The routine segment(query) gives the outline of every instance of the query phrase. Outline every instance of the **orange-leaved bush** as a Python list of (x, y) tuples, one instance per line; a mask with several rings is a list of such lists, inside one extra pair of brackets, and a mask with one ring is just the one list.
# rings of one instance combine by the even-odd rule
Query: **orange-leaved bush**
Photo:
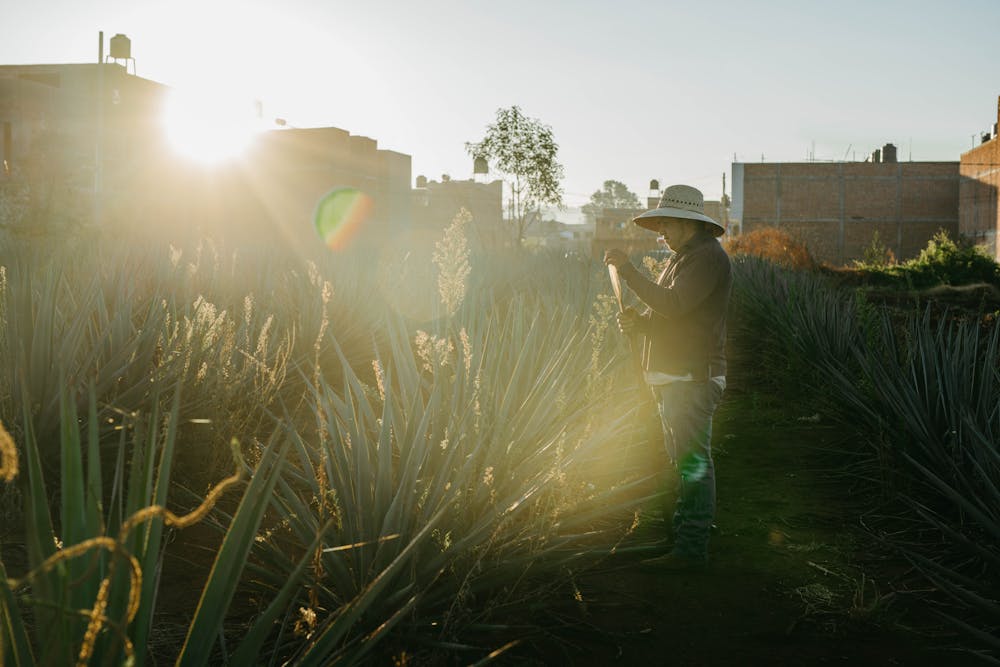
[(781, 265), (795, 269), (809, 269), (814, 267), (815, 263), (805, 243), (793, 237), (785, 231), (772, 227), (762, 227), (738, 236), (729, 238), (724, 244), (727, 251), (730, 255), (748, 255), (760, 257)]

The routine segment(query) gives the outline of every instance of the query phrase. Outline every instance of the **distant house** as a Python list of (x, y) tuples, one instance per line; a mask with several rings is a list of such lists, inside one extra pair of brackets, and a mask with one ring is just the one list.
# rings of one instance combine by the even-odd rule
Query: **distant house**
[(619, 248), (630, 254), (652, 252), (659, 248), (657, 241), (658, 234), (634, 224), (632, 219), (647, 209), (606, 208), (600, 210), (595, 217), (593, 239), (591, 243), (591, 256), (597, 259), (603, 258), (604, 252), (611, 248)]
[(266, 216), (266, 225), (290, 228), (285, 232), (309, 245), (314, 239), (311, 222), (317, 203), (325, 194), (335, 188), (356, 188), (371, 197), (374, 207), (356, 242), (382, 242), (393, 234), (409, 230), (412, 224), (410, 194), (411, 156), (379, 148), (376, 140), (333, 127), (276, 129), (261, 133), (241, 165), (236, 165), (236, 171), (244, 175), (243, 182), (250, 190), (244, 200), (257, 207), (259, 215)]
[(593, 229), (589, 225), (564, 223), (553, 219), (540, 221), (530, 226), (526, 233), (525, 244), (530, 247), (554, 249), (564, 251), (587, 252), (591, 245), (593, 237)]
[(3, 225), (29, 231), (55, 224), (79, 225), (83, 224), (120, 225), (169, 240), (182, 233), (211, 234), (234, 244), (286, 244), (302, 249), (322, 249), (311, 222), (316, 205), (324, 194), (337, 187), (357, 187), (374, 199), (373, 211), (358, 240), (378, 242), (392, 233), (412, 227), (411, 162), (409, 155), (380, 149), (374, 139), (357, 136), (338, 128), (288, 128), (263, 131), (244, 155), (225, 164), (206, 167), (180, 157), (168, 143), (163, 120), (170, 87), (136, 76), (117, 63), (90, 64), (0, 65), (0, 192), (5, 198)]
[(723, 200), (706, 200), (704, 203), (704, 210), (706, 215), (719, 222), (726, 230), (726, 234), (735, 234), (739, 233), (738, 228), (733, 229), (733, 221), (730, 221), (728, 196), (724, 195)]
[(997, 135), (1000, 128), (1000, 98), (998, 98), (997, 122), (993, 124), (992, 131), (982, 134), (980, 145), (962, 154), (960, 160), (959, 213), (959, 232), (961, 236), (985, 247), (991, 255), (1000, 261), (1000, 244), (997, 239), (1000, 228), (1000, 216), (997, 211), (1000, 200), (1000, 140)]
[(805, 242), (817, 260), (839, 265), (861, 258), (877, 232), (879, 241), (900, 259), (914, 257), (940, 228), (955, 236), (958, 231), (959, 201), (959, 162), (897, 162), (895, 145), (887, 144), (865, 162), (733, 163), (731, 217), (740, 222), (743, 234), (768, 226), (782, 229)]
[(121, 64), (0, 65), (0, 127), (2, 131), (2, 158), (0, 182), (25, 185), (28, 201), (20, 220), (6, 221), (7, 225), (34, 225), (71, 222), (92, 224), (99, 212), (97, 195), (116, 195), (128, 191), (135, 173), (163, 157), (166, 148), (160, 119), (169, 87), (127, 73)]
[(458, 180), (443, 176), (441, 181), (429, 180), (419, 175), (411, 194), (413, 229), (414, 237), (425, 243), (439, 239), (444, 230), (463, 208), (471, 214), (472, 220), (466, 231), (467, 239), (481, 247), (501, 247), (512, 243), (513, 233), (509, 224), (504, 221), (502, 203), (503, 182), (499, 180), (484, 182), (473, 180)]

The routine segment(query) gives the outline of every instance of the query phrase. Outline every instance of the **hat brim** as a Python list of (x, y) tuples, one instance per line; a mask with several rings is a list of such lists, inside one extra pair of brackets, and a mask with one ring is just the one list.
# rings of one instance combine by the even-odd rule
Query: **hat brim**
[(647, 211), (632, 219), (634, 223), (644, 228), (659, 232), (659, 223), (667, 219), (682, 219), (693, 220), (710, 223), (713, 227), (714, 236), (722, 236), (725, 232), (725, 227), (717, 221), (706, 215), (682, 209), (670, 207), (665, 207)]

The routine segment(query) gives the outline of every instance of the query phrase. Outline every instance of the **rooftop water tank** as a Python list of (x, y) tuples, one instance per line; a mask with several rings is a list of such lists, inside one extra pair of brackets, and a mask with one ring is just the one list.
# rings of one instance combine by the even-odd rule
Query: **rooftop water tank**
[(131, 43), (129, 38), (123, 34), (115, 34), (110, 40), (110, 57), (114, 59), (130, 59), (131, 57), (130, 47)]
[(887, 163), (897, 163), (897, 149), (892, 143), (886, 143), (882, 149), (882, 162)]

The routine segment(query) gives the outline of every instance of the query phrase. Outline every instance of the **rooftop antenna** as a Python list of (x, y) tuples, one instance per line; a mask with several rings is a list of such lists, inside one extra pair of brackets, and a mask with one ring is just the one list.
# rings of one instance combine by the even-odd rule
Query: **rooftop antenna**
[(853, 144), (849, 144), (845, 152), (843, 160), (846, 161), (847, 157), (851, 150)]

